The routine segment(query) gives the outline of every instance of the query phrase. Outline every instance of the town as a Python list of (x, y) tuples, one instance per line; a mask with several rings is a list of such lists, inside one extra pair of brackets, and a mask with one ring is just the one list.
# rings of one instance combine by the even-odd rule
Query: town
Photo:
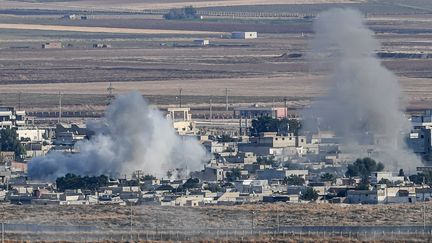
[[(380, 162), (369, 158), (341, 152), (338, 138), (330, 131), (321, 131), (316, 134), (303, 134), (301, 129), (302, 119), (296, 116), (285, 107), (238, 107), (233, 110), (230, 119), (215, 119), (210, 117), (194, 121), (190, 108), (178, 106), (166, 109), (165, 114), (179, 136), (189, 136), (199, 141), (211, 157), (202, 167), (201, 171), (193, 171), (186, 177), (178, 178), (168, 171), (165, 177), (157, 178), (147, 172), (145, 168), (117, 178), (110, 178), (106, 175), (84, 176), (68, 173), (52, 181), (33, 180), (27, 176), (27, 165), (33, 157), (43, 156), (53, 151), (60, 151), (64, 153), (77, 153), (75, 145), (83, 140), (92, 139), (93, 133), (85, 124), (70, 124), (58, 123), (53, 127), (36, 125), (31, 117), (27, 116), (25, 111), (9, 107), (1, 107), (1, 164), (2, 200), (15, 204), (64, 205), (115, 204), (124, 205), (128, 204), (178, 206), (231, 205), (239, 204), (284, 202), (289, 203), (339, 203), (360, 204), (413, 203), (431, 200), (432, 194), (432, 166), (417, 166), (416, 171), (390, 170)], [(413, 115), (410, 119), (413, 129), (406, 139), (410, 149), (425, 161), (430, 158), (432, 115), (431, 110), (427, 110), (421, 115)], [(365, 148), (373, 147), (373, 144), (365, 144)]]

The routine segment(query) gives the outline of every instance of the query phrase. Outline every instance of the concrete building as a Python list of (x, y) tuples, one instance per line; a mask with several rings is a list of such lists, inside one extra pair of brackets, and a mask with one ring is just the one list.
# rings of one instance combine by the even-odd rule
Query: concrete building
[(44, 135), (46, 134), (46, 130), (42, 129), (35, 128), (31, 128), (19, 127), (18, 130), (16, 130), (18, 137), (18, 139), (22, 141), (35, 142), (39, 142), (44, 140)]
[(261, 107), (255, 104), (255, 105), (248, 107), (240, 107), (234, 108), (234, 117), (241, 118), (247, 118), (251, 119), (255, 118), (269, 116), (267, 117), (278, 118), (284, 118), (288, 116), (288, 112), (287, 108), (283, 107)]
[(27, 123), (27, 118), (25, 112), (26, 111), (19, 111), (17, 110), (13, 107), (0, 107), (0, 128), (16, 128), (21, 126), (25, 126)]
[(194, 121), (192, 120), (192, 116), (190, 113), (190, 108), (168, 108), (167, 112), (168, 110), (167, 118), (171, 119), (173, 123), (174, 128), (179, 135), (195, 135), (196, 133), (196, 125)]
[(257, 32), (232, 32), (231, 34), (231, 38), (234, 39), (254, 39), (258, 38), (258, 36)]
[(431, 130), (423, 127), (419, 128), (418, 128), (411, 131), (408, 138), (407, 139), (407, 143), (408, 147), (412, 149), (415, 153), (423, 155), (427, 155), (431, 153)]

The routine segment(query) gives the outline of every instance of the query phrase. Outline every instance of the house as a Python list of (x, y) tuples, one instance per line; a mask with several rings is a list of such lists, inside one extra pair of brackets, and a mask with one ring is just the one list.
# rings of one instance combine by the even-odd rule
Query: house
[(225, 174), (223, 169), (221, 168), (217, 168), (207, 167), (203, 170), (199, 172), (193, 172), (191, 176), (194, 178), (197, 178), (201, 180), (201, 181), (214, 182), (223, 181), (225, 178)]
[(232, 32), (231, 34), (231, 38), (234, 39), (256, 39), (258, 36), (257, 32)]
[(359, 203), (366, 204), (377, 204), (378, 202), (378, 195), (376, 190), (371, 190), (373, 191), (367, 190), (348, 190), (346, 199), (348, 203), (355, 204), (361, 204)]
[(220, 196), (217, 200), (217, 205), (232, 205), (236, 203), (237, 202), (237, 198), (240, 197), (240, 193), (238, 192), (226, 192)]
[(432, 188), (416, 188), (415, 190), (416, 196), (416, 200), (419, 201), (431, 201), (432, 199)]
[(371, 178), (371, 182), (372, 184), (376, 184), (380, 182), (382, 180), (387, 180), (393, 183), (399, 182), (403, 182), (404, 180), (404, 176), (394, 176), (392, 172), (373, 172)]
[(44, 138), (45, 133), (46, 135), (46, 130), (42, 129), (34, 128), (29, 128), (19, 127), (16, 131), (19, 140), (22, 141), (28, 141), (41, 142)]
[(254, 194), (270, 194), (271, 192), (269, 185), (267, 180), (241, 180), (243, 181), (238, 181), (234, 182), (235, 187), (237, 191), (241, 193)]

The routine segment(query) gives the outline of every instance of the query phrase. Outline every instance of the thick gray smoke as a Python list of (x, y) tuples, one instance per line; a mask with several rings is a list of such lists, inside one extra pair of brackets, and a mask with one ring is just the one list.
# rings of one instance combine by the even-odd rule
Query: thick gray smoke
[[(325, 80), (330, 88), (329, 94), (322, 100), (318, 102), (305, 112), (306, 119), (313, 119), (321, 130), (333, 130), (342, 140), (345, 146), (350, 148), (360, 156), (371, 156), (383, 162), (387, 169), (410, 168), (422, 164), (418, 157), (406, 149), (405, 136), (410, 130), (410, 124), (403, 112), (404, 106), (397, 77), (383, 66), (375, 55), (375, 51), (380, 47), (378, 41), (373, 38), (373, 33), (364, 25), (361, 13), (348, 9), (334, 9), (320, 14), (314, 25), (316, 36), (312, 42), (313, 51), (311, 55), (319, 65), (314, 66), (330, 68), (331, 72), (329, 80)], [(375, 140), (375, 149), (377, 153), (367, 154), (360, 145), (365, 143), (368, 139)]]
[(29, 177), (36, 179), (52, 179), (70, 173), (85, 175), (99, 175), (103, 174), (117, 177), (132, 173), (137, 170), (142, 170), (146, 174), (162, 177), (170, 170), (181, 169), (188, 171), (202, 169), (206, 154), (204, 149), (195, 138), (177, 136), (170, 120), (166, 119), (160, 111), (151, 107), (138, 92), (134, 92), (118, 96), (114, 102), (108, 107), (105, 117), (95, 128), (95, 134), (91, 139), (77, 143), (76, 147), (80, 153), (68, 154), (60, 152), (51, 152), (47, 156), (34, 158), (29, 164)]

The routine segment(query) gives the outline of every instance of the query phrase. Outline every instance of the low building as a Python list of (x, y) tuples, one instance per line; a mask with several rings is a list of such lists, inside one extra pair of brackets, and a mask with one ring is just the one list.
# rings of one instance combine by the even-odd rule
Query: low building
[(25, 126), (27, 123), (27, 119), (25, 111), (21, 110), (17, 110), (13, 107), (0, 107), (0, 128), (15, 128)]
[(202, 46), (206, 46), (210, 44), (210, 41), (207, 39), (197, 39), (192, 42), (196, 45)]
[(107, 44), (99, 43), (95, 43), (94, 45), (93, 43), (93, 48), (111, 48), (111, 45)]
[(258, 38), (258, 36), (257, 32), (232, 32), (231, 34), (231, 38), (234, 39), (254, 39)]
[(255, 104), (255, 105), (248, 107), (240, 107), (234, 108), (234, 117), (241, 118), (247, 118), (251, 119), (261, 117), (283, 118), (287, 117), (288, 115), (288, 111), (286, 107), (262, 107)]
[(423, 155), (429, 155), (431, 152), (431, 130), (426, 128), (419, 128), (411, 131), (408, 138), (407, 139), (407, 143), (408, 147), (412, 149), (414, 153), (420, 154)]
[(61, 49), (62, 47), (62, 43), (60, 42), (48, 42), (50, 43), (46, 43), (42, 44), (42, 49)]
[(171, 119), (173, 123), (173, 126), (176, 131), (179, 135), (195, 135), (196, 133), (196, 125), (194, 121), (192, 120), (192, 116), (190, 113), (190, 108), (168, 108), (167, 112), (168, 110), (167, 118)]

